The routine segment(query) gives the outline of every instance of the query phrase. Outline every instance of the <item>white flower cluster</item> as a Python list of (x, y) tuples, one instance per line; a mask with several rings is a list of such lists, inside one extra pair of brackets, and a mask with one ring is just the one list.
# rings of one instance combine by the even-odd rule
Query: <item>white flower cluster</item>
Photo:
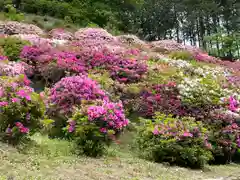
[(31, 34), (17, 34), (19, 35), (14, 35), (11, 37), (15, 37), (20, 39), (29, 41), (32, 45), (38, 45), (42, 44), (47, 45), (54, 45), (52, 46), (62, 45), (66, 44), (68, 41), (69, 40), (54, 39), (50, 39), (41, 37), (37, 35)]
[(166, 58), (164, 58), (160, 60), (162, 61), (169, 64), (169, 65), (177, 68), (184, 71), (184, 72), (189, 73), (202, 77), (209, 77), (209, 76), (216, 79), (217, 77), (221, 76), (226, 77), (231, 75), (229, 71), (228, 71), (224, 68), (219, 66), (217, 67), (212, 67), (205, 65), (197, 67), (192, 65), (192, 64), (184, 60), (177, 60)]
[(220, 102), (220, 98), (224, 96), (223, 93), (222, 89), (215, 82), (210, 80), (208, 82), (204, 82), (207, 81), (203, 78), (191, 78), (187, 77), (189, 78), (184, 78), (180, 84), (178, 86), (182, 100), (187, 103), (194, 104), (201, 104), (212, 103), (217, 101), (217, 103)]

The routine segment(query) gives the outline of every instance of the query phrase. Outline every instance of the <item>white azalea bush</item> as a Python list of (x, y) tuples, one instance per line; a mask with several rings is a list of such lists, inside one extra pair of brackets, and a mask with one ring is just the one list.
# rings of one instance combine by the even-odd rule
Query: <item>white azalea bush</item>
[(215, 80), (208, 77), (209, 78), (191, 78), (187, 77), (182, 80), (182, 81), (178, 86), (178, 87), (180, 91), (181, 98), (183, 102), (189, 105), (193, 105), (200, 106), (207, 104), (218, 104), (222, 101), (220, 101), (221, 97), (224, 97), (224, 92), (220, 86)]

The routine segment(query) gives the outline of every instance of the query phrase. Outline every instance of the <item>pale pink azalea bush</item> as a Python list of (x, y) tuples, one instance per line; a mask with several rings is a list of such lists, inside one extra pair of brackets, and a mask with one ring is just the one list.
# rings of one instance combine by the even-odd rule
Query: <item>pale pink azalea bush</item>
[(0, 23), (0, 28), (3, 29), (3, 34), (11, 35), (16, 34), (35, 34), (39, 35), (44, 34), (44, 31), (38, 27), (32, 24), (28, 24), (20, 22), (14, 21), (7, 21)]
[(86, 40), (86, 39), (91, 41), (92, 40), (100, 41), (105, 42), (109, 42), (114, 41), (115, 37), (113, 36), (105, 30), (100, 28), (81, 28), (83, 29), (79, 29), (76, 33), (75, 31), (75, 38), (79, 40)]
[(29, 65), (23, 62), (11, 62), (3, 61), (5, 62), (0, 62), (0, 76), (11, 76), (13, 77), (19, 75), (24, 74), (28, 76), (34, 75), (33, 74), (33, 68)]
[(29, 41), (32, 45), (40, 45), (42, 44), (46, 46), (46, 45), (50, 45), (51, 43), (51, 39), (44, 38), (34, 34), (16, 34), (18, 35), (14, 35), (11, 37), (15, 37), (20, 39)]
[(72, 33), (60, 28), (56, 28), (58, 29), (53, 29), (48, 33), (50, 37), (54, 39), (67, 40), (72, 40), (74, 39), (74, 35)]

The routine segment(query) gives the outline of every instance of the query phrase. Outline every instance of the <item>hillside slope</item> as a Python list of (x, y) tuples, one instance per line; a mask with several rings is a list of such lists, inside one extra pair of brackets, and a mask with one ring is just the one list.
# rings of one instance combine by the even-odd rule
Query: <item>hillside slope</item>
[[(239, 178), (240, 127), (240, 82), (240, 63), (223, 61), (209, 55), (197, 47), (183, 45), (171, 40), (146, 42), (133, 35), (125, 35), (115, 36), (100, 28), (81, 28), (74, 32), (62, 29), (43, 30), (36, 25), (21, 23), (13, 21), (0, 21), (0, 122), (1, 152), (0, 156), (3, 162), (0, 171), (3, 178), (22, 179), (152, 179), (208, 179), (215, 178), (230, 179)], [(193, 170), (179, 167), (186, 167), (200, 170)]]

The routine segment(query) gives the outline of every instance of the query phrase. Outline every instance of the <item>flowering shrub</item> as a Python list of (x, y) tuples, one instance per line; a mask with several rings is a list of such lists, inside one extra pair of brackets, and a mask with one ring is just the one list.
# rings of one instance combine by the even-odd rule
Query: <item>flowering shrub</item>
[(146, 117), (152, 117), (157, 111), (162, 112), (168, 114), (181, 115), (185, 114), (182, 108), (181, 100), (179, 96), (179, 92), (177, 88), (176, 83), (172, 82), (168, 82), (170, 83), (164, 84), (154, 85), (154, 86), (142, 92), (142, 101), (140, 105), (140, 112)]
[(212, 56), (210, 56), (206, 53), (200, 53), (202, 52), (198, 53), (195, 53), (194, 55), (194, 59), (198, 61), (209, 62), (210, 63), (214, 63), (218, 62), (218, 59)]
[(41, 118), (43, 118), (45, 110), (45, 107), (39, 95), (33, 92), (31, 88), (25, 85), (24, 78), (21, 76), (13, 78), (7, 77), (0, 77), (0, 112), (1, 110), (0, 117), (0, 129), (2, 136), (2, 138), (10, 143), (18, 143), (26, 134), (30, 134), (35, 132), (39, 126)]
[(87, 77), (83, 76), (71, 76), (73, 77), (69, 77), (63, 78), (58, 82), (54, 85), (54, 87), (50, 89), (49, 99), (49, 103), (53, 104), (54, 108), (53, 107), (54, 111), (62, 113), (68, 113), (73, 111), (73, 107), (76, 106), (81, 105), (81, 102), (85, 100), (95, 100), (99, 99), (103, 100), (104, 99), (108, 99), (108, 98), (103, 90), (101, 90), (97, 83)]
[(79, 29), (75, 34), (75, 38), (79, 40), (89, 40), (89, 41), (93, 40), (98, 41), (105, 42), (105, 43), (113, 41), (115, 38), (109, 33), (105, 30), (100, 28), (81, 28), (83, 29)]
[(89, 156), (98, 156), (103, 154), (105, 150), (105, 145), (108, 145), (111, 141), (115, 139), (118, 134), (128, 125), (128, 121), (125, 117), (123, 107), (121, 103), (122, 102), (116, 103), (104, 101), (99, 105), (91, 105), (87, 107), (85, 113), (83, 110), (79, 110), (74, 113), (73, 117), (69, 120), (69, 124), (65, 129), (70, 133), (72, 133), (79, 152), (83, 153)]
[(50, 45), (51, 44), (51, 40), (46, 38), (43, 38), (37, 35), (31, 34), (19, 34), (11, 36), (12, 37), (18, 38), (22, 40), (28, 41), (33, 45), (40, 45), (42, 44), (46, 46), (46, 45)]
[(45, 80), (45, 82), (52, 84), (57, 82), (58, 81), (63, 77), (65, 77), (67, 72), (71, 75), (82, 73), (84, 73), (86, 70), (85, 64), (79, 59), (77, 57), (74, 53), (62, 52), (59, 51), (50, 46), (45, 46), (41, 45), (39, 46), (25, 46), (22, 51), (21, 56), (23, 60), (29, 64), (32, 64), (35, 68), (35, 74), (39, 75), (41, 77)]
[[(105, 48), (101, 49), (97, 49), (97, 50), (92, 47), (91, 49), (87, 48), (82, 49), (80, 52), (76, 53), (80, 60), (85, 63), (86, 67), (89, 69), (99, 68), (108, 70), (110, 73), (112, 78), (116, 79), (121, 82), (135, 82), (140, 80), (147, 71), (147, 66), (145, 61), (139, 60), (135, 58), (135, 54), (138, 54), (138, 51), (130, 50), (132, 51), (125, 52), (126, 54), (116, 51), (118, 52), (112, 52)], [(134, 58), (129, 57), (134, 55)]]
[(0, 62), (0, 76), (10, 76), (14, 77), (14, 76), (22, 74), (26, 74), (27, 76), (31, 76), (33, 74), (33, 70), (32, 67), (27, 64), (23, 62), (14, 62), (2, 61), (4, 62)]
[(224, 93), (219, 84), (215, 80), (210, 77), (206, 78), (184, 78), (182, 82), (178, 86), (178, 87), (180, 91), (181, 98), (184, 103), (190, 106), (194, 106), (201, 107), (205, 105), (214, 104), (220, 104), (220, 97), (224, 97)]
[(208, 134), (207, 129), (204, 128), (202, 123), (196, 122), (190, 118), (176, 119), (166, 115), (158, 114), (155, 118), (153, 123), (151, 120), (144, 120), (142, 124), (139, 126), (137, 135), (136, 140), (136, 146), (139, 151), (141, 156), (153, 160), (157, 162), (167, 162), (178, 165), (191, 167), (196, 168), (201, 168), (209, 162), (213, 158), (211, 152), (212, 147), (208, 140)]
[(117, 64), (111, 67), (111, 74), (112, 78), (116, 79), (120, 82), (126, 83), (129, 82), (135, 82), (139, 81), (146, 72), (147, 71), (147, 67), (146, 64), (137, 62), (136, 60), (122, 60)]
[(63, 40), (73, 40), (73, 35), (72, 33), (59, 28), (60, 29), (52, 29), (49, 33), (49, 35), (51, 38)]
[(27, 24), (14, 21), (6, 21), (1, 24), (3, 27), (3, 34), (13, 35), (14, 34), (36, 34), (41, 35), (39, 34), (44, 34), (44, 31), (42, 30), (38, 27), (32, 24)]
[(5, 56), (7, 56), (9, 60), (14, 61), (15, 61), (19, 60), (21, 51), (24, 46), (29, 44), (29, 42), (27, 41), (23, 41), (17, 38), (12, 37), (8, 37), (6, 38), (0, 38), (0, 47), (3, 48), (3, 52)]

